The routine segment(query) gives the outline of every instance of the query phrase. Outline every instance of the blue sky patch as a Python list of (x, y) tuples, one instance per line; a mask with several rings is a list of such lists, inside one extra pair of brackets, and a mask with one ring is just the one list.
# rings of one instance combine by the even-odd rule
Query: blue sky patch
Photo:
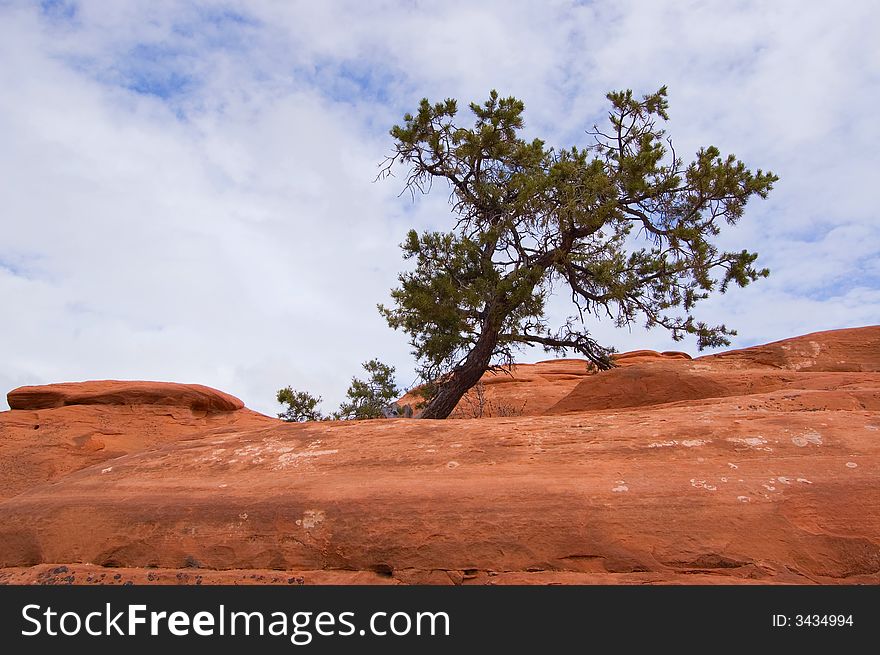
[(25, 255), (7, 252), (5, 253), (0, 253), (0, 269), (8, 272), (14, 276), (28, 280), (32, 280), (37, 278), (37, 273), (33, 265), (40, 259), (40, 255)]
[(189, 63), (179, 50), (156, 45), (142, 44), (134, 47), (116, 68), (120, 78), (120, 85), (141, 94), (152, 95), (166, 100), (191, 90), (196, 81), (192, 74), (184, 70)]
[(42, 0), (40, 3), (40, 10), (42, 15), (53, 20), (71, 20), (76, 17), (78, 9), (76, 3), (69, 0)]
[(352, 103), (356, 101), (372, 101), (382, 104), (392, 103), (394, 96), (391, 88), (397, 79), (390, 70), (375, 67), (369, 64), (352, 61), (341, 61), (334, 59), (326, 59), (316, 65), (312, 71), (297, 74), (298, 81), (307, 82), (314, 86), (326, 97), (337, 102)]

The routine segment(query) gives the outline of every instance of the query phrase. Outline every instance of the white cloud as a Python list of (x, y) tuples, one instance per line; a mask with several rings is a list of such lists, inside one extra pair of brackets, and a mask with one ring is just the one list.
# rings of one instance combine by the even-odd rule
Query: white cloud
[[(738, 327), (743, 346), (829, 327), (880, 323), (877, 256), (880, 229), (873, 201), (878, 93), (880, 13), (871, 2), (849, 3), (847, 11), (804, 3), (410, 3), (284, 3), (244, 2), (77, 3), (75, 12), (41, 11), (27, 2), (0, 6), (0, 230), (0, 301), (7, 311), (0, 342), (0, 387), (95, 378), (161, 379), (204, 383), (237, 394), (252, 408), (272, 414), (274, 390), (289, 384), (322, 394), (332, 408), (363, 361), (376, 356), (397, 365), (403, 385), (414, 381), (405, 335), (389, 330), (376, 311), (404, 266), (397, 245), (409, 227), (446, 226), (445, 189), (411, 204), (397, 180), (373, 183), (378, 164), (391, 145), (386, 130), (422, 96), (479, 100), (493, 87), (526, 100), (528, 132), (560, 145), (586, 140), (583, 130), (603, 116), (605, 91), (629, 86), (643, 93), (669, 83), (673, 136), (682, 154), (710, 142), (782, 177), (770, 200), (750, 207), (740, 225), (723, 235), (725, 247), (756, 249), (773, 271), (771, 278), (707, 303), (700, 317)], [(692, 344), (674, 344), (665, 332), (616, 331), (606, 320), (593, 333), (622, 350), (643, 347), (692, 350)]]

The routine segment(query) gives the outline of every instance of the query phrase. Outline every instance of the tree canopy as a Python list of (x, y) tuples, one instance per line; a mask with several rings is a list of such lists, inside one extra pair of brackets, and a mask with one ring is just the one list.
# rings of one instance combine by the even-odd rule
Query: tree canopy
[(286, 407), (277, 417), (290, 422), (297, 422), (327, 420), (356, 420), (384, 417), (383, 411), (390, 407), (401, 394), (394, 380), (395, 367), (384, 364), (376, 358), (362, 364), (364, 370), (370, 375), (366, 381), (354, 376), (346, 395), (346, 400), (342, 402), (338, 410), (325, 417), (318, 407), (323, 399), (306, 391), (298, 391), (289, 386), (278, 391), (276, 395), (277, 401)]
[(394, 381), (394, 367), (384, 364), (375, 358), (361, 365), (369, 375), (367, 381), (352, 377), (352, 382), (346, 394), (348, 400), (343, 402), (334, 417), (338, 419), (360, 419), (379, 418), (383, 417), (383, 410), (394, 402), (401, 394)]
[(308, 392), (295, 390), (289, 386), (277, 391), (276, 400), (285, 407), (284, 411), (278, 414), (278, 418), (290, 422), (318, 421), (323, 419), (322, 412), (317, 408), (323, 399), (319, 396), (314, 396)]
[[(402, 246), (404, 258), (414, 260), (415, 268), (399, 275), (400, 286), (391, 291), (393, 306), (378, 306), (391, 327), (408, 332), (428, 394), (422, 417), (446, 418), (466, 391), (490, 368), (511, 364), (517, 348), (536, 344), (553, 353), (578, 352), (599, 368), (610, 368), (612, 350), (596, 342), (585, 327), (588, 317), (606, 316), (622, 327), (638, 322), (667, 329), (675, 341), (694, 334), (700, 349), (728, 344), (732, 328), (704, 323), (693, 316), (694, 306), (714, 291), (723, 293), (733, 284), (743, 287), (769, 272), (755, 266), (756, 253), (721, 251), (714, 242), (724, 224), (735, 225), (752, 196), (765, 198), (778, 178), (770, 172), (752, 171), (733, 155), (722, 156), (716, 146), (703, 147), (688, 164), (677, 154), (661, 125), (669, 118), (666, 86), (656, 92), (637, 98), (630, 90), (609, 93), (608, 125), (587, 130), (590, 141), (586, 146), (554, 149), (539, 139), (522, 139), (524, 103), (493, 91), (483, 104), (471, 103), (472, 127), (457, 126), (458, 103), (451, 99), (433, 104), (426, 99), (390, 131), (395, 146), (379, 176), (391, 175), (399, 164), (406, 170), (405, 190), (428, 194), (436, 180), (448, 183), (453, 222), (449, 231), (409, 232)], [(571, 297), (572, 315), (561, 325), (549, 325), (545, 315), (546, 301), (556, 289)]]

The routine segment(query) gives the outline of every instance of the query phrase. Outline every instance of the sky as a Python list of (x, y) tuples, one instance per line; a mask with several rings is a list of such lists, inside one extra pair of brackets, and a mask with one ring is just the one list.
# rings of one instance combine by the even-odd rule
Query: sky
[[(0, 393), (22, 385), (97, 379), (143, 379), (205, 384), (236, 395), (257, 411), (276, 414), (275, 391), (288, 385), (323, 396), (325, 412), (336, 408), (361, 363), (375, 357), (396, 367), (400, 387), (416, 382), (407, 334), (391, 330), (377, 311), (405, 266), (399, 246), (409, 228), (447, 230), (453, 225), (444, 188), (414, 200), (402, 192), (403, 178), (375, 181), (379, 165), (393, 146), (388, 130), (423, 98), (482, 102), (492, 88), (525, 101), (525, 135), (561, 148), (590, 143), (585, 131), (605, 117), (607, 91), (628, 88), (641, 95), (668, 84), (671, 121), (665, 126), (681, 155), (711, 144), (781, 178), (768, 199), (751, 202), (741, 222), (718, 238), (722, 248), (756, 250), (772, 276), (702, 303), (696, 317), (738, 329), (732, 347), (744, 347), (819, 330), (880, 324), (880, 223), (876, 199), (880, 138), (880, 3), (632, 1), (359, 2), (16, 1), (0, 2)], [(697, 352), (693, 339), (676, 344), (662, 329), (620, 329), (607, 320), (586, 325), (599, 342), (622, 351), (640, 348)], [(564, 297), (549, 306), (556, 321), (568, 314)], [(520, 361), (547, 359), (542, 350), (530, 350)]]

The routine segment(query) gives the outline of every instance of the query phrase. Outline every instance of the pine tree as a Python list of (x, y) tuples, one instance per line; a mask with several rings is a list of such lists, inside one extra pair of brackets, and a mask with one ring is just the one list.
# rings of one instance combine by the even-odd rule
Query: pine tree
[(323, 419), (322, 412), (316, 408), (323, 399), (319, 396), (314, 396), (308, 392), (296, 391), (289, 386), (278, 391), (276, 397), (278, 402), (287, 406), (283, 412), (278, 414), (278, 418), (291, 422), (317, 421)]
[[(469, 104), (475, 119), (472, 128), (456, 126), (456, 100), (432, 104), (426, 99), (391, 132), (395, 146), (379, 177), (389, 175), (398, 164), (407, 170), (405, 187), (413, 194), (429, 192), (435, 180), (448, 182), (454, 224), (448, 232), (409, 232), (402, 246), (404, 258), (414, 260), (415, 268), (400, 275), (391, 307), (378, 306), (392, 328), (407, 331), (429, 394), (422, 418), (445, 418), (488, 368), (509, 365), (517, 348), (538, 344), (551, 353), (578, 352), (601, 370), (611, 367), (610, 349), (595, 342), (584, 325), (589, 316), (608, 316), (621, 328), (638, 322), (667, 329), (675, 341), (694, 334), (699, 349), (724, 345), (735, 332), (724, 325), (710, 326), (692, 316), (693, 307), (715, 290), (723, 294), (732, 283), (742, 287), (768, 274), (767, 269), (755, 267), (756, 253), (720, 251), (713, 241), (724, 224), (736, 224), (751, 196), (766, 197), (777, 177), (770, 172), (752, 171), (732, 155), (724, 156), (713, 145), (700, 149), (686, 165), (660, 126), (669, 117), (666, 87), (637, 99), (630, 90), (609, 93), (608, 127), (588, 129), (590, 144), (557, 150), (538, 139), (527, 141), (518, 136), (523, 127), (523, 102), (492, 91), (485, 104)], [(550, 326), (545, 315), (545, 303), (554, 288), (570, 294), (574, 312), (562, 325)]]
[(347, 393), (348, 401), (342, 403), (338, 412), (334, 413), (334, 418), (341, 419), (366, 419), (383, 417), (383, 410), (401, 395), (394, 381), (395, 368), (382, 363), (377, 359), (373, 359), (363, 364), (363, 368), (370, 376), (366, 381), (354, 377)]

